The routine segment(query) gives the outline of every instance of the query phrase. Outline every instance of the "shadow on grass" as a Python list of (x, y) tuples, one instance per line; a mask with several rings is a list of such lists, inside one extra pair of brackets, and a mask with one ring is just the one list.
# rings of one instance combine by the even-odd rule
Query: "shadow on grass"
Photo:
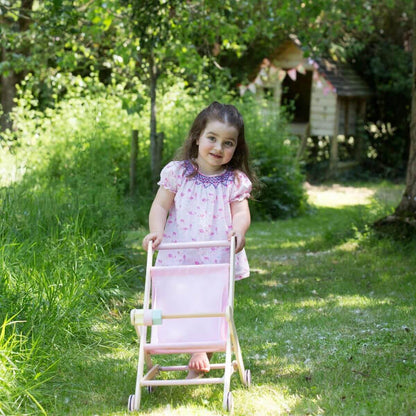
[(261, 222), (254, 224), (248, 234), (248, 249), (252, 255), (265, 256), (273, 254), (296, 252), (317, 251), (332, 249), (344, 241), (354, 236), (356, 232), (364, 231), (373, 218), (377, 218), (378, 208), (374, 206), (358, 205), (335, 208), (327, 207), (315, 207), (308, 215), (284, 221), (276, 221), (271, 223)]

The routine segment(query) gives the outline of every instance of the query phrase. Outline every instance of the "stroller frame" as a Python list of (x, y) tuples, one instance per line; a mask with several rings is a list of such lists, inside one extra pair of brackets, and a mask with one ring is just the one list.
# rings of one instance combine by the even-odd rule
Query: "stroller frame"
[[(149, 393), (156, 386), (219, 384), (224, 384), (223, 397), (223, 409), (232, 412), (233, 408), (233, 398), (230, 389), (231, 377), (234, 372), (238, 371), (242, 384), (249, 388), (251, 384), (251, 373), (249, 369), (245, 369), (233, 317), (235, 262), (235, 250), (236, 238), (232, 236), (231, 241), (217, 241), (174, 243), (161, 244), (157, 250), (166, 250), (217, 247), (230, 247), (230, 254), (228, 268), (228, 294), (224, 310), (209, 312), (203, 312), (197, 311), (189, 313), (165, 313), (159, 310), (152, 310), (149, 306), (152, 287), (152, 270), (156, 269), (153, 265), (153, 256), (152, 241), (148, 245), (143, 310), (135, 309), (131, 311), (131, 323), (135, 328), (137, 335), (140, 340), (135, 393), (129, 396), (128, 405), (128, 411), (138, 411), (140, 407), (142, 387), (146, 387)], [(225, 362), (210, 365), (210, 370), (224, 370), (222, 377), (201, 377), (189, 379), (184, 378), (180, 379), (156, 380), (157, 375), (163, 371), (189, 371), (188, 365), (172, 366), (162, 366), (158, 364), (153, 364), (151, 357), (151, 345), (147, 340), (147, 327), (152, 325), (152, 332), (155, 325), (161, 325), (163, 320), (173, 319), (180, 320), (190, 318), (222, 318), (227, 323), (226, 327), (225, 344), (222, 339), (215, 343), (181, 343), (177, 345), (171, 344), (163, 346), (154, 354), (178, 354), (202, 351), (207, 352), (225, 352)], [(145, 363), (148, 371), (144, 374)], [(180, 266), (184, 268), (199, 266)], [(232, 362), (232, 353), (236, 358)]]

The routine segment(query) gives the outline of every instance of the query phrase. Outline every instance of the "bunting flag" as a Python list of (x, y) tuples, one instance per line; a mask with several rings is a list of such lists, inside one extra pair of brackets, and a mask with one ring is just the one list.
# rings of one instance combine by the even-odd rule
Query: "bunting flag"
[(259, 86), (263, 86), (263, 82), (262, 82), (260, 74), (259, 74), (254, 81), (254, 85), (255, 84)]
[(263, 78), (267, 78), (268, 76), (268, 74), (265, 68), (263, 67), (260, 69), (259, 76)]
[(279, 82), (282, 82), (286, 76), (286, 71), (282, 69), (279, 69), (278, 72), (278, 78)]
[(240, 84), (238, 85), (239, 89), (240, 96), (243, 96), (247, 90), (248, 88), (247, 86)]
[(296, 68), (294, 68), (289, 70), (288, 69), (287, 73), (292, 80), (295, 81), (296, 81), (297, 77), (297, 73)]
[[(256, 92), (258, 87), (263, 87), (267, 81), (272, 82), (277, 79), (277, 81), (281, 84), (287, 75), (295, 82), (297, 79), (297, 73), (305, 75), (307, 72), (302, 62), (295, 67), (287, 70), (277, 67), (266, 58), (264, 58), (260, 66), (260, 70), (253, 82), (246, 85), (239, 84), (238, 86), (241, 97), (248, 91), (252, 92), (254, 95)], [(332, 92), (336, 92), (336, 89), (325, 79), (318, 73), (319, 65), (309, 57), (308, 60), (308, 65), (313, 66), (313, 71), (312, 78), (317, 88), (322, 89), (323, 87), (323, 94), (327, 95)]]
[(307, 74), (306, 73), (306, 71), (302, 64), (300, 64), (296, 67), (296, 71), (303, 75)]

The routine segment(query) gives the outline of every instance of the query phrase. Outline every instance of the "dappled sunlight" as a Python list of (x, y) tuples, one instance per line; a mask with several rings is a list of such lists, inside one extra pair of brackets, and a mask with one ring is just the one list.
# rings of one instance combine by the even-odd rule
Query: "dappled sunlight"
[(305, 188), (307, 192), (310, 203), (317, 206), (334, 207), (341, 207), (349, 205), (366, 205), (370, 203), (372, 198), (376, 190), (365, 187), (342, 186), (338, 184), (334, 184), (329, 186), (316, 186), (306, 183)]
[[(13, 155), (2, 153), (2, 158), (7, 160), (2, 160), (2, 163), (0, 167), (0, 187), (6, 187), (11, 185), (16, 182), (20, 181), (24, 175), (26, 171), (26, 166), (23, 164), (19, 167), (16, 161), (12, 160)], [(9, 161), (9, 164), (5, 163)]]
[(366, 308), (383, 305), (391, 305), (391, 299), (386, 298), (382, 299), (378, 298), (372, 298), (365, 296), (360, 295), (346, 296), (347, 295), (342, 296), (336, 295), (338, 296), (332, 297), (330, 295), (329, 299), (333, 299), (332, 301), (337, 305), (342, 307), (357, 308)]
[(359, 242), (355, 240), (350, 240), (338, 246), (336, 250), (350, 253), (356, 251), (359, 247)]
[(272, 242), (264, 240), (262, 241), (248, 240), (247, 245), (248, 250), (252, 251), (257, 250), (290, 250), (295, 251), (298, 249), (302, 249), (308, 246), (311, 242), (318, 241), (322, 237), (318, 236), (313, 236), (311, 235), (309, 240), (298, 238), (300, 237), (293, 237), (292, 236), (293, 240), (287, 238), (281, 237), (277, 239)]
[[(258, 386), (253, 386), (249, 391), (239, 390), (234, 393), (236, 413), (243, 415), (280, 416), (291, 414), (324, 414), (318, 403), (320, 398), (317, 394), (316, 397), (307, 397), (298, 393), (292, 393), (284, 383), (265, 383)], [(295, 378), (300, 376), (296, 373)]]
[(293, 249), (302, 248), (306, 246), (307, 242), (305, 240), (301, 240), (299, 239), (296, 241), (289, 241), (283, 242), (280, 244), (280, 248), (285, 249)]
[(254, 386), (249, 390), (240, 390), (235, 393), (235, 406), (237, 414), (254, 415), (270, 416), (287, 415), (290, 410), (296, 403), (298, 398), (290, 394), (286, 389), (274, 384), (263, 384), (259, 386)]
[(254, 269), (250, 269), (250, 272), (255, 274), (264, 275), (269, 273), (269, 270), (260, 268), (256, 268)]
[(318, 293), (315, 289), (310, 293), (315, 298), (308, 298), (292, 304), (296, 308), (317, 308), (330, 305), (332, 307), (338, 307), (360, 308), (358, 307), (365, 308), (389, 304), (391, 303), (391, 300), (387, 298), (382, 299), (359, 295), (334, 295), (330, 294), (324, 298), (318, 297)]
[(375, 192), (374, 198), (379, 202), (386, 205), (396, 206), (398, 205), (403, 194), (405, 188), (405, 184), (399, 183), (401, 184), (390, 184), (387, 186), (382, 186), (377, 188)]
[[(396, 363), (403, 356), (409, 364), (413, 358), (409, 349), (412, 344), (414, 315), (412, 307), (400, 304), (403, 298), (398, 287), (396, 295), (390, 288), (393, 268), (396, 274), (395, 282), (402, 281), (409, 271), (400, 269), (394, 256), (390, 262), (379, 257), (382, 253), (397, 254), (393, 249), (370, 250), (355, 231), (368, 216), (369, 206), (316, 207), (310, 215), (285, 221), (253, 223), (247, 242), (252, 277), (236, 284), (236, 322), (245, 365), (252, 370), (253, 386), (246, 390), (236, 376), (231, 380), (236, 415), (324, 415), (347, 404), (348, 414), (354, 414), (357, 399), (350, 400), (362, 391), (376, 402), (382, 403), (382, 398), (378, 398), (373, 381), (380, 380), (384, 389), (389, 385), (389, 377), (385, 373), (385, 368), (398, 379), (397, 384), (406, 385), (400, 378), (400, 370), (410, 379), (410, 366), (397, 369), (404, 362)], [(147, 415), (225, 415), (221, 408), (221, 387), (189, 390), (173, 389), (145, 399), (144, 410)], [(139, 236), (131, 234), (132, 244)], [(403, 386), (402, 390), (408, 392), (409, 388)]]

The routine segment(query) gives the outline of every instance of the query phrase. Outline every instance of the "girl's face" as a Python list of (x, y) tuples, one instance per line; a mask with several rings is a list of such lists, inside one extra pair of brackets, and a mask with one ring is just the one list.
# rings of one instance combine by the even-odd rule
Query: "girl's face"
[(209, 121), (196, 143), (198, 146), (198, 151), (197, 162), (201, 173), (208, 175), (217, 174), (224, 170), (224, 166), (230, 162), (236, 149), (238, 137), (238, 131), (234, 126), (218, 121)]

